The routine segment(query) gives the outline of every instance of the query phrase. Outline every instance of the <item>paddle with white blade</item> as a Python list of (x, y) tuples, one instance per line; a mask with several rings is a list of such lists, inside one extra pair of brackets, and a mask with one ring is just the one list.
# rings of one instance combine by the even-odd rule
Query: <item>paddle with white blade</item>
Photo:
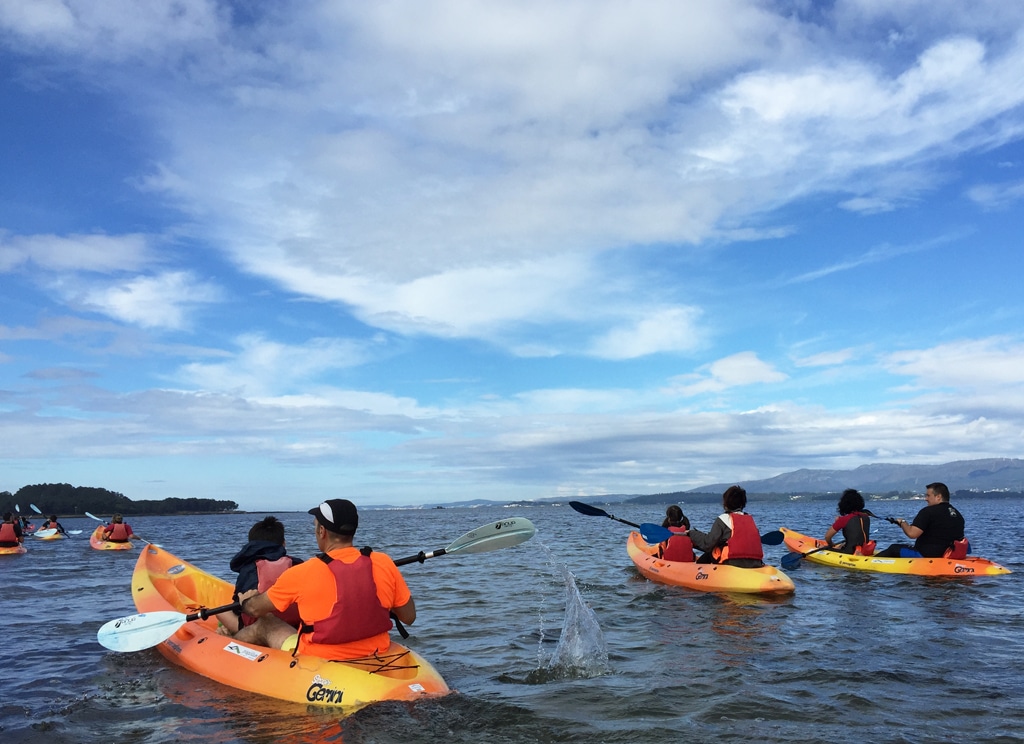
[[(98, 517), (87, 511), (83, 513), (88, 517), (94, 520), (102, 523), (106, 525), (106, 520)], [(129, 541), (134, 538), (136, 538), (151, 545), (154, 544), (137, 534), (133, 532), (129, 537)]]
[[(113, 651), (126, 652), (139, 651), (156, 645), (171, 637), (184, 623), (207, 618), (216, 614), (242, 609), (239, 603), (213, 608), (204, 608), (190, 614), (171, 611), (160, 611), (126, 616), (105, 623), (97, 632), (97, 639), (100, 644)], [(460, 537), (444, 548), (395, 560), (396, 566), (425, 561), (426, 559), (454, 553), (481, 553), (513, 546), (529, 540), (535, 533), (535, 527), (528, 519), (516, 517), (497, 521), (470, 531)]]

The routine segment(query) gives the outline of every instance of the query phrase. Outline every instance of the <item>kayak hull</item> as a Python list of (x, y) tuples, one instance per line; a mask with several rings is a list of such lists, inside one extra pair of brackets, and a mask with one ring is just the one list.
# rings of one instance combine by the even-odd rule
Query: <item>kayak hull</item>
[[(411, 700), (447, 694), (450, 690), (441, 676), (427, 661), (406, 647), (393, 641), (387, 652), (374, 657), (340, 662), (243, 643), (217, 633), (217, 618), (187, 622), (157, 648), (169, 661), (228, 686), (271, 697), (309, 705), (332, 707), (347, 714), (371, 703), (384, 700)], [(174, 611), (188, 613), (203, 607), (223, 606), (232, 603), (233, 586), (155, 545), (147, 545), (140, 553), (132, 578), (133, 599), (139, 612)]]
[[(930, 558), (893, 558), (870, 556), (849, 555), (830, 550), (823, 550), (806, 556), (803, 560), (818, 564), (851, 570), (908, 575), (957, 577), (986, 576), (1008, 574), (1010, 570), (994, 562), (981, 557), (969, 557), (962, 559)], [(786, 546), (793, 552), (803, 553), (825, 545), (824, 541), (782, 527)]]
[(90, 537), (90, 546), (95, 549), (100, 550), (130, 550), (135, 546), (130, 542), (114, 542), (102, 540), (102, 534), (104, 527), (101, 525), (96, 528)]
[(63, 539), (66, 537), (59, 532), (52, 532), (46, 531), (46, 534), (35, 533), (36, 539), (45, 541), (52, 540), (58, 540)]
[(657, 583), (684, 587), (698, 591), (777, 595), (793, 593), (796, 589), (791, 579), (779, 569), (772, 566), (750, 569), (726, 565), (665, 561), (656, 556), (657, 546), (647, 544), (637, 531), (633, 531), (627, 542), (627, 552), (640, 573), (646, 578)]
[(19, 545), (17, 546), (0, 547), (0, 555), (19, 555), (28, 552), (24, 545)]

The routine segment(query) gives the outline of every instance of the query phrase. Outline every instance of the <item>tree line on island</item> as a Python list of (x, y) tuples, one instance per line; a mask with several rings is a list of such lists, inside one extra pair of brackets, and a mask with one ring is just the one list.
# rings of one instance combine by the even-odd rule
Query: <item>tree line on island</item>
[(201, 498), (168, 498), (160, 500), (132, 500), (120, 493), (97, 487), (79, 487), (68, 484), (39, 484), (23, 486), (15, 493), (0, 491), (0, 512), (16, 512), (16, 504), (23, 516), (36, 516), (28, 509), (33, 503), (47, 516), (54, 514), (61, 516), (84, 516), (87, 511), (98, 516), (106, 516), (117, 513), (127, 516), (137, 516), (232, 512), (238, 510), (238, 504), (232, 501)]

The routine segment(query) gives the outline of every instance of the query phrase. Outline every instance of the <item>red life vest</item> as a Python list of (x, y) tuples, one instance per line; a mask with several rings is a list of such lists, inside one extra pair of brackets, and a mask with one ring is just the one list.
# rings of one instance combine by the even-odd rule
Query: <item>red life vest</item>
[(325, 563), (332, 574), (336, 585), (337, 600), (328, 618), (318, 620), (312, 625), (303, 624), (299, 632), (311, 632), (311, 642), (319, 644), (341, 644), (365, 639), (391, 630), (390, 608), (382, 606), (377, 595), (377, 588), (373, 577), (372, 562), (367, 552), (351, 563), (334, 559), (323, 553), (316, 557)]
[(104, 540), (112, 542), (125, 542), (129, 540), (129, 536), (126, 525), (123, 523), (112, 523), (105, 531)]
[(731, 513), (732, 529), (732, 534), (722, 550), (720, 562), (732, 559), (748, 559), (763, 560), (763, 552), (760, 535), (753, 519), (750, 515), (739, 513)]
[(0, 524), (0, 543), (6, 543), (17, 544), (20, 542), (13, 523), (3, 522), (5, 523)]
[[(687, 535), (682, 534), (670, 538), (667, 542), (662, 543), (661, 558), (666, 561), (689, 562), (694, 562), (695, 558), (692, 541)], [(684, 533), (687, 529), (683, 527), (668, 527), (670, 531), (676, 533)]]
[[(260, 593), (264, 593), (274, 584), (284, 571), (294, 565), (293, 559), (287, 555), (273, 561), (262, 559), (256, 561), (256, 567), (258, 582), (257, 588)], [(301, 623), (297, 605), (292, 605), (282, 611), (276, 610), (272, 613), (290, 625), (297, 628)], [(242, 624), (248, 626), (257, 620), (248, 614), (242, 613)]]
[(957, 560), (962, 560), (967, 557), (969, 548), (969, 543), (966, 538), (962, 538), (959, 540), (954, 541), (951, 547), (946, 550), (943, 556), (945, 558)]

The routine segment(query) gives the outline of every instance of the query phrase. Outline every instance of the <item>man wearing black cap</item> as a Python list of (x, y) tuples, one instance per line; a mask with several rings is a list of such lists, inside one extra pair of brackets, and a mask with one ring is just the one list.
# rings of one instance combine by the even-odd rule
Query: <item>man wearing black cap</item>
[(244, 612), (257, 618), (256, 622), (242, 629), (234, 636), (237, 640), (275, 648), (291, 648), (296, 629), (271, 614), (297, 604), (302, 621), (297, 638), (298, 652), (335, 660), (358, 658), (386, 651), (390, 643), (391, 613), (403, 624), (413, 624), (416, 616), (415, 605), (408, 588), (396, 565), (386, 554), (356, 549), (352, 540), (358, 525), (357, 508), (347, 499), (329, 499), (308, 512), (315, 517), (315, 533), (320, 556), (287, 569), (265, 593), (252, 590), (239, 595)]

